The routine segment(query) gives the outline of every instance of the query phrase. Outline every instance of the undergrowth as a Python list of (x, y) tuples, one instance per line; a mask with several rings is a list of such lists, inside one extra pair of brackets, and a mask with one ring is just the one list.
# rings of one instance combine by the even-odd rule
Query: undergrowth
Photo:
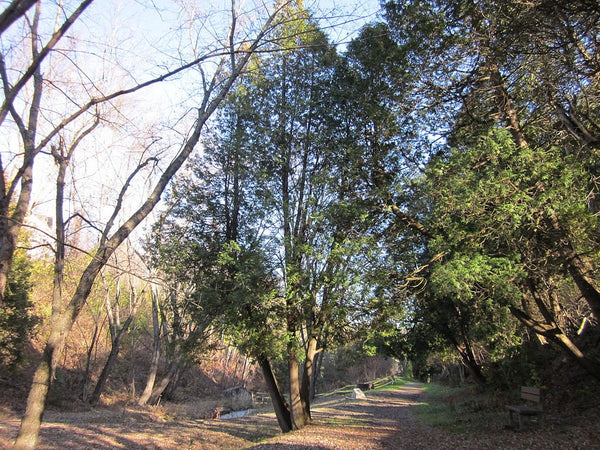
[(474, 433), (492, 428), (502, 428), (507, 420), (503, 409), (498, 408), (497, 401), (488, 394), (469, 386), (454, 388), (428, 383), (425, 387), (426, 395), (425, 400), (415, 407), (415, 412), (418, 418), (429, 425), (459, 434)]
[(394, 378), (392, 382), (388, 382), (389, 377), (385, 377), (387, 378), (381, 380), (386, 380), (386, 381), (378, 386), (377, 385), (374, 390), (383, 391), (393, 390), (404, 385), (411, 380), (404, 378)]

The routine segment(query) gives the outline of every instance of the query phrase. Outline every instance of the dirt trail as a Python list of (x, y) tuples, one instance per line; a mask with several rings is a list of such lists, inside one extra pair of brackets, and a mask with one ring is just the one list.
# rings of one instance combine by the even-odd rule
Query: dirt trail
[[(362, 400), (333, 395), (319, 400), (313, 406), (313, 424), (295, 433), (280, 434), (273, 413), (267, 413), (231, 420), (193, 420), (185, 419), (163, 420), (152, 414), (131, 409), (107, 409), (99, 408), (83, 412), (69, 412), (47, 411), (42, 429), (39, 450), (100, 449), (245, 449), (361, 449), (397, 448), (396, 435), (415, 428), (417, 424), (409, 408), (422, 396), (422, 386), (414, 382), (392, 391), (367, 391), (367, 398)], [(19, 422), (16, 417), (0, 417), (0, 448), (9, 448), (17, 432)]]
[(367, 398), (363, 400), (336, 397), (329, 401), (319, 402), (313, 409), (313, 424), (297, 432), (278, 436), (251, 448), (256, 449), (318, 449), (342, 449), (346, 450), (363, 449), (431, 448), (431, 441), (423, 436), (424, 430), (413, 416), (411, 407), (417, 404), (423, 396), (422, 384), (417, 383), (409, 383), (392, 391), (366, 391)]
[[(547, 427), (542, 430), (514, 433), (503, 429), (503, 424), (493, 421), (478, 429), (477, 436), (452, 433), (423, 424), (414, 417), (414, 406), (425, 400), (422, 384), (409, 383), (391, 390), (366, 391), (366, 399), (355, 399), (333, 395), (321, 398), (312, 406), (314, 422), (300, 431), (284, 434), (280, 433), (273, 413), (262, 413), (232, 420), (195, 420), (177, 417), (164, 418), (150, 411), (122, 408), (98, 408), (82, 412), (47, 412), (41, 433), (39, 450), (120, 449), (154, 449), (177, 450), (192, 449), (215, 450), (223, 449), (292, 450), (454, 449), (530, 449), (599, 448), (597, 439), (581, 432), (591, 427), (576, 428), (568, 432), (562, 425)], [(9, 449), (18, 429), (19, 419), (0, 413), (0, 448)]]

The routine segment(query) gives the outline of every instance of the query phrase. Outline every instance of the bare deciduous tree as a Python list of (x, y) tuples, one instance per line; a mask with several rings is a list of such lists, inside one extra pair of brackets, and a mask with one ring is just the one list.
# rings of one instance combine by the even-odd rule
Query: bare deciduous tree
[[(236, 41), (237, 31), (237, 14), (235, 5), (232, 1), (231, 20), (229, 27), (229, 38), (219, 50), (210, 50), (205, 54), (167, 74), (127, 90), (122, 90), (101, 98), (92, 100), (64, 120), (73, 121), (72, 117), (81, 115), (96, 104), (142, 88), (191, 67), (200, 67), (203, 77), (203, 89), (194, 125), (175, 156), (161, 174), (150, 193), (144, 198), (138, 209), (125, 220), (113, 232), (113, 226), (116, 222), (130, 181), (136, 172), (129, 177), (120, 193), (112, 215), (104, 230), (96, 251), (80, 278), (76, 289), (68, 304), (53, 322), (49, 337), (44, 349), (41, 361), (36, 369), (27, 402), (27, 406), (15, 444), (16, 449), (30, 449), (36, 446), (43, 413), (48, 392), (57, 363), (57, 359), (64, 347), (65, 340), (72, 328), (90, 293), (96, 278), (120, 244), (124, 242), (150, 213), (160, 200), (162, 194), (172, 178), (181, 167), (199, 142), (203, 128), (236, 80), (242, 73), (248, 61), (270, 31), (282, 5), (278, 6), (268, 17), (252, 39), (248, 40)], [(202, 63), (211, 64), (216, 59), (215, 69), (211, 70), (212, 76), (208, 76), (208, 69), (202, 72)], [(33, 147), (32, 158), (37, 147)]]
[(144, 291), (139, 292), (130, 279), (129, 286), (129, 298), (130, 308), (127, 317), (122, 321), (120, 310), (121, 287), (119, 281), (117, 284), (114, 302), (111, 302), (110, 290), (109, 286), (105, 284), (106, 295), (105, 299), (107, 315), (109, 320), (109, 326), (111, 342), (111, 348), (106, 362), (96, 384), (89, 401), (93, 405), (98, 404), (105, 385), (117, 359), (122, 339), (124, 335), (130, 327), (136, 315), (144, 295)]

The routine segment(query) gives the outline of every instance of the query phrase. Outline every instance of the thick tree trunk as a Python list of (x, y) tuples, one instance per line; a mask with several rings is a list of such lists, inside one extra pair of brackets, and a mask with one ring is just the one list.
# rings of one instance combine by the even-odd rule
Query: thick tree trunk
[(17, 228), (13, 225), (9, 225), (8, 211), (7, 208), (5, 213), (3, 210), (0, 220), (0, 307), (2, 307), (4, 302), (4, 296), (8, 282), (9, 275), (17, 242), (16, 240), (20, 227)]
[(291, 341), (288, 345), (288, 360), (290, 408), (292, 419), (292, 429), (297, 430), (303, 428), (306, 424), (306, 418), (301, 395), (300, 372), (299, 374), (300, 365), (298, 359), (297, 351), (295, 342)]
[[(11, 214), (9, 211), (11, 199), (10, 194), (6, 192), (6, 188), (4, 179), (0, 183), (2, 188), (0, 204), (0, 308), (4, 302), (4, 296), (8, 282), (8, 278), (12, 264), (14, 253), (16, 249), (20, 231), (28, 211), (33, 187), (33, 163), (34, 141), (35, 131), (31, 131), (29, 139), (25, 139), (25, 160), (28, 164), (24, 163), (22, 170), (19, 196)], [(36, 90), (41, 91), (41, 86), (37, 87), (41, 82), (37, 74), (35, 80)], [(37, 111), (39, 106), (36, 102), (31, 108)], [(2, 165), (0, 160), (0, 168), (4, 169)], [(37, 94), (36, 97), (42, 94)], [(4, 170), (2, 175), (4, 177)]]
[(581, 294), (587, 302), (597, 320), (600, 320), (600, 293), (596, 287), (596, 281), (588, 275), (590, 272), (580, 258), (573, 258), (568, 264), (568, 269), (569, 273), (578, 287)]
[(29, 8), (35, 4), (37, 0), (12, 0), (10, 4), (8, 5), (0, 16), (0, 34), (7, 30), (11, 25), (25, 14)]
[(481, 370), (481, 366), (479, 365), (471, 353), (462, 351), (461, 354), (463, 363), (474, 378), (477, 384), (481, 385), (485, 384), (487, 380), (482, 371)]
[(453, 336), (448, 334), (447, 337), (453, 345), (461, 357), (462, 362), (474, 379), (479, 385), (484, 385), (486, 382), (486, 378), (482, 372), (481, 367), (476, 358), (471, 346), (466, 332), (463, 329), (462, 337), (460, 337), (461, 342)]
[(14, 450), (24, 450), (35, 449), (37, 446), (39, 429), (41, 425), (42, 416), (44, 411), (48, 391), (50, 387), (52, 361), (52, 349), (46, 345), (42, 360), (38, 366), (33, 378), (32, 385), (27, 401), (26, 409), (29, 415), (29, 420), (22, 422), (17, 439), (14, 446)]
[(460, 355), (463, 365), (468, 369), (469, 373), (473, 376), (476, 383), (480, 385), (484, 385), (487, 381), (481, 370), (481, 366), (477, 361), (471, 349), (468, 345), (463, 347), (462, 348), (455, 343), (455, 347)]
[(19, 450), (34, 449), (37, 445), (38, 437), (48, 392), (51, 386), (51, 382), (56, 365), (56, 361), (60, 355), (63, 349), (66, 336), (72, 324), (69, 315), (65, 312), (54, 322), (50, 336), (42, 354), (42, 359), (38, 365), (33, 377), (32, 384), (27, 400), (25, 414), (22, 420), (18, 435), (13, 448)]
[[(23, 163), (20, 169), (20, 192), (12, 214), (9, 212), (12, 200), (14, 186), (6, 186), (6, 175), (1, 159), (0, 164), (2, 171), (0, 198), (0, 269), (0, 308), (4, 302), (4, 297), (21, 227), (28, 212), (33, 186), (33, 170), (38, 122), (43, 86), (43, 78), (39, 66), (33, 66), (29, 76), (33, 78), (33, 93), (26, 130), (23, 126), (20, 132), (23, 143)], [(36, 2), (27, 1), (15, 1), (7, 7), (0, 17), (6, 28)], [(40, 13), (40, 4), (38, 4), (33, 19), (29, 24), (32, 36), (32, 59), (38, 59), (40, 55), (38, 47), (38, 28)], [(9, 100), (8, 89), (5, 89), (5, 97), (0, 122), (1, 124), (11, 108), (14, 98)], [(19, 179), (17, 175), (12, 183), (18, 183)], [(11, 112), (15, 112), (14, 107)]]
[(564, 238), (560, 250), (561, 255), (564, 259), (567, 270), (580, 291), (583, 297), (587, 302), (596, 318), (600, 321), (600, 286), (595, 277), (593, 267), (587, 259), (578, 253), (572, 243), (568, 232), (562, 225), (556, 215), (551, 215), (549, 221), (554, 231)]
[(171, 376), (165, 388), (162, 393), (161, 397), (167, 400), (173, 400), (174, 398), (175, 392), (179, 384), (180, 379), (182, 374), (185, 370), (187, 366), (185, 368), (180, 361), (176, 366), (174, 371)]
[(316, 386), (318, 378), (320, 372), (323, 359), (324, 351), (319, 351), (316, 355), (313, 365), (314, 367), (312, 374), (312, 378), (310, 388), (310, 398), (311, 402), (315, 398), (316, 394)]
[[(27, 122), (26, 127), (19, 127), (24, 149), (23, 156), (23, 163), (12, 183), (8, 186), (1, 160), (0, 167), (2, 174), (0, 185), (0, 306), (4, 301), (4, 296), (20, 229), (28, 212), (33, 186), (33, 166), (36, 155), (45, 145), (36, 146), (36, 142), (43, 85), (43, 77), (40, 67), (44, 59), (93, 0), (84, 0), (53, 35), (43, 48), (38, 48), (39, 40), (38, 29), (41, 3), (29, 0), (15, 0), (8, 5), (0, 16), (0, 34), (6, 30), (13, 22), (21, 17), (33, 4), (38, 3), (32, 20), (28, 22), (31, 32), (32, 49), (31, 60), (29, 67), (12, 86), (5, 86), (4, 99), (0, 108), (0, 124), (3, 124), (8, 114), (17, 114), (14, 103), (20, 91), (33, 80), (33, 87), (31, 103), (27, 120), (23, 117), (17, 117), (18, 121), (23, 123)], [(20, 192), (13, 213), (9, 217), (9, 208), (13, 200), (16, 184), (20, 182)]]
[(149, 398), (147, 403), (153, 405), (158, 404), (160, 400), (166, 392), (167, 388), (171, 385), (171, 394), (175, 388), (173, 387), (174, 381), (177, 381), (179, 377), (181, 361), (178, 359), (174, 359), (170, 364), (167, 372), (156, 386), (152, 392)]
[(269, 360), (266, 357), (262, 356), (257, 358), (257, 361), (261, 369), (274, 409), (281, 431), (286, 433), (292, 430), (292, 420), (289, 406), (282, 395), (276, 378), (272, 370)]
[(157, 405), (159, 402), (173, 375), (175, 374), (176, 370), (175, 366), (172, 366), (165, 376), (158, 383), (153, 390), (148, 400), (147, 404), (153, 405)]

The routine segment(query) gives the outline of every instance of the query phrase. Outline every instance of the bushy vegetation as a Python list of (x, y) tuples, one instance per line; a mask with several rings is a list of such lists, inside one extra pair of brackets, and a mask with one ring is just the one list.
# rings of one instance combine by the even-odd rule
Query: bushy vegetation
[(33, 306), (30, 296), (32, 285), (30, 280), (31, 272), (31, 261), (24, 249), (15, 252), (10, 278), (2, 307), (0, 311), (0, 368), (16, 369), (23, 361), (23, 354), (27, 345), (34, 332), (34, 328), (38, 321), (32, 310)]

